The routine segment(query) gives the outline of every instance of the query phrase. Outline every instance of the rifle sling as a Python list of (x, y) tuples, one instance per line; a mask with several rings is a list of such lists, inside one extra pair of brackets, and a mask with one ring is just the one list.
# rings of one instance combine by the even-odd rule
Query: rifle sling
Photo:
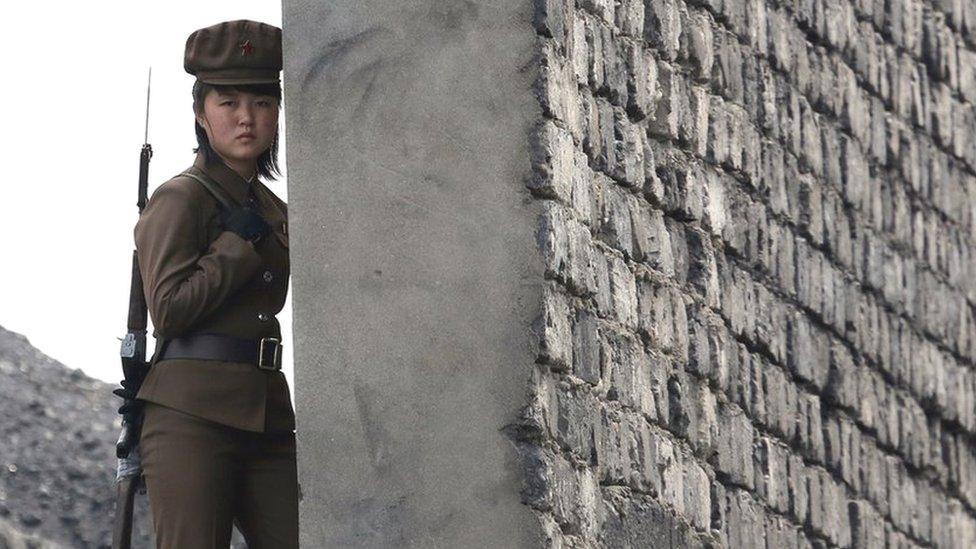
[(214, 198), (226, 209), (232, 209), (232, 202), (213, 180), (203, 172), (195, 169), (195, 166), (180, 174), (189, 177), (195, 180), (207, 189)]
[[(217, 201), (222, 207), (229, 210), (233, 207), (232, 202), (213, 180), (203, 172), (196, 169), (196, 167), (192, 167), (180, 174), (195, 180), (203, 186)], [(148, 363), (150, 367), (156, 363), (165, 354), (168, 341), (164, 338), (158, 337), (153, 355)], [(141, 276), (140, 278), (140, 287), (141, 285)]]

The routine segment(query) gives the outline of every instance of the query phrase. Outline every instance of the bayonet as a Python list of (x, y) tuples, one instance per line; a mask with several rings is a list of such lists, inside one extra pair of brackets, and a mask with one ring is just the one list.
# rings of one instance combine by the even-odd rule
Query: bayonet
[(140, 157), (140, 163), (138, 193), (137, 206), (140, 213), (141, 213), (146, 203), (147, 199), (148, 172), (149, 162), (152, 156), (152, 148), (148, 141), (149, 119), (150, 94), (151, 86), (151, 68), (150, 66), (147, 82), (146, 105), (145, 119), (144, 142)]

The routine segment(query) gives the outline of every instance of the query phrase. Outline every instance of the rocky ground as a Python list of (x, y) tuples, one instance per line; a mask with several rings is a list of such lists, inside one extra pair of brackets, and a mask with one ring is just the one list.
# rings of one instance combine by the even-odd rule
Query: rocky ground
[[(0, 547), (110, 547), (114, 512), (114, 484), (116, 465), (114, 445), (120, 428), (116, 411), (118, 399), (111, 394), (113, 386), (86, 376), (81, 370), (69, 368), (45, 355), (31, 345), (25, 337), (0, 327)], [(152, 547), (151, 528), (145, 494), (137, 497), (133, 547)]]
[[(114, 446), (121, 426), (116, 410), (121, 401), (111, 393), (114, 386), (89, 377), (80, 370), (68, 368), (34, 348), (25, 337), (0, 327), (0, 549), (109, 548), (111, 544), (114, 511), (116, 459)], [(132, 545), (135, 549), (155, 546), (146, 494), (140, 494), (136, 500)], [(231, 548), (247, 548), (242, 537), (235, 529)]]

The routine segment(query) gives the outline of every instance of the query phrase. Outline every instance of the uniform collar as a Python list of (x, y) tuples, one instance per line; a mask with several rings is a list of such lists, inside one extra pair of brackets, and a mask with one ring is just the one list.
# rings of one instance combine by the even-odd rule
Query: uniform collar
[(242, 177), (218, 158), (216, 161), (207, 164), (202, 153), (198, 152), (194, 162), (194, 166), (204, 172), (220, 185), (222, 189), (226, 192), (239, 204), (244, 204), (247, 197), (251, 183), (257, 179), (256, 174), (250, 182)]

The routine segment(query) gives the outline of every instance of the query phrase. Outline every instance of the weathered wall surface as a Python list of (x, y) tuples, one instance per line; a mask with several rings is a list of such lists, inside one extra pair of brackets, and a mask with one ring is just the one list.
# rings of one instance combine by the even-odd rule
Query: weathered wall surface
[(545, 113), (535, 140), (533, 192), (546, 211), (538, 233), (546, 264), (545, 329), (534, 405), (525, 415), (522, 433), (530, 459), (526, 499), (545, 522), (553, 546), (695, 547), (710, 542), (729, 547), (976, 547), (976, 371), (976, 260), (976, 110), (976, 3), (955, 1), (789, 0), (537, 0), (536, 26), (543, 61), (538, 94)]
[(299, 422), (303, 543), (308, 546), (595, 547), (976, 547), (976, 69), (976, 2), (947, 0), (566, 0), (313, 2), (285, 1), (286, 88), (295, 293), (296, 391)]
[(293, 276), (296, 382), (303, 547), (538, 547), (537, 520), (519, 498), (519, 474), (514, 447), (502, 430), (524, 405), (534, 350), (530, 326), (541, 302), (542, 262), (531, 237), (540, 211), (524, 184), (530, 172), (529, 133), (542, 110), (532, 96), (535, 48), (531, 5), (523, 1), (455, 2), (408, 0), (311, 2), (284, 1), (285, 90), (288, 113), (288, 162)]

